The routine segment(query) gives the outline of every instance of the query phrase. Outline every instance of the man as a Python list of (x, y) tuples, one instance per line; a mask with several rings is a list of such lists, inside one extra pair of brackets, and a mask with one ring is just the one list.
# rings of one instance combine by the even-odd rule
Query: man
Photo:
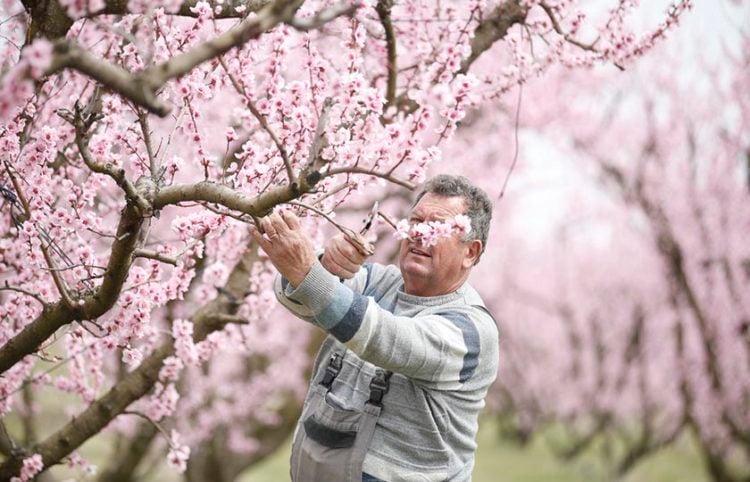
[(296, 315), (315, 324), (329, 333), (315, 361), (312, 381), (295, 434), (291, 460), (291, 475), (294, 482), (383, 481), (469, 481), (473, 467), (479, 411), (483, 408), (485, 395), (498, 370), (498, 335), (496, 326), (479, 295), (465, 280), (485, 249), (492, 207), (487, 195), (463, 177), (439, 175), (428, 182), (412, 210), (409, 223), (451, 220), (463, 213), (471, 219), (471, 230), (464, 238), (454, 233), (427, 247), (411, 238), (400, 242), (399, 267), (363, 263), (366, 259), (342, 234), (333, 238), (319, 261), (310, 240), (293, 213), (272, 214), (261, 221), (265, 237), (255, 230), (254, 237), (281, 274), (275, 286), (279, 301)]

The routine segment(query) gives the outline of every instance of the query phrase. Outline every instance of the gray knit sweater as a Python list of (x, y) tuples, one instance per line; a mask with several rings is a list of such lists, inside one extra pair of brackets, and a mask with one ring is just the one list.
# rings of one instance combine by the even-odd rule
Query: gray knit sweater
[(369, 383), (377, 367), (393, 371), (389, 392), (384, 396), (383, 408), (363, 469), (365, 473), (386, 481), (470, 481), (473, 465), (479, 414), (489, 387), (496, 377), (498, 366), (498, 331), (492, 317), (481, 308), (485, 305), (477, 292), (467, 283), (451, 294), (423, 298), (403, 292), (403, 280), (396, 266), (366, 264), (353, 279), (343, 283), (317, 262), (296, 290), (283, 278), (277, 277), (276, 293), (280, 302), (296, 315), (321, 327), (330, 334), (320, 349), (314, 365), (313, 383), (318, 383), (330, 354), (345, 351), (343, 367), (328, 393), (328, 402), (350, 410), (361, 410), (369, 396)]

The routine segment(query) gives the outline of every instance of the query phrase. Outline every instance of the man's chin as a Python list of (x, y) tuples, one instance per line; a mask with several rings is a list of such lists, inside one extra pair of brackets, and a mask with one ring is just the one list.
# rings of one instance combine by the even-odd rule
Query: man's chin
[(424, 265), (426, 264), (413, 259), (406, 259), (401, 263), (401, 267), (402, 275), (408, 275), (414, 277), (421, 278), (429, 276), (429, 266)]

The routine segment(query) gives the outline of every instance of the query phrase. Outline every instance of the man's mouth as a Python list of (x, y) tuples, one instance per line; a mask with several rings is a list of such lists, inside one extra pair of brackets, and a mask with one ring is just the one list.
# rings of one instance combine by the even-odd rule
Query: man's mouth
[(420, 256), (427, 257), (431, 257), (431, 256), (427, 251), (414, 247), (413, 247), (409, 249), (409, 253), (411, 253)]

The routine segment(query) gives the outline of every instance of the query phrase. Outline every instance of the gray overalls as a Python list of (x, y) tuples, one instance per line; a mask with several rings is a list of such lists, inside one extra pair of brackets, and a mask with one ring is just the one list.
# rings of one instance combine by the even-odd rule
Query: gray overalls
[(363, 463), (375, 430), (376, 423), (381, 413), (383, 397), (388, 390), (391, 372), (379, 368), (369, 384), (370, 395), (361, 412), (339, 408), (326, 401), (326, 395), (342, 367), (344, 357), (339, 353), (333, 353), (325, 369), (322, 379), (310, 388), (311, 394), (301, 414), (302, 423), (298, 430), (293, 443), (291, 461), (291, 477), (294, 482), (363, 482)]

